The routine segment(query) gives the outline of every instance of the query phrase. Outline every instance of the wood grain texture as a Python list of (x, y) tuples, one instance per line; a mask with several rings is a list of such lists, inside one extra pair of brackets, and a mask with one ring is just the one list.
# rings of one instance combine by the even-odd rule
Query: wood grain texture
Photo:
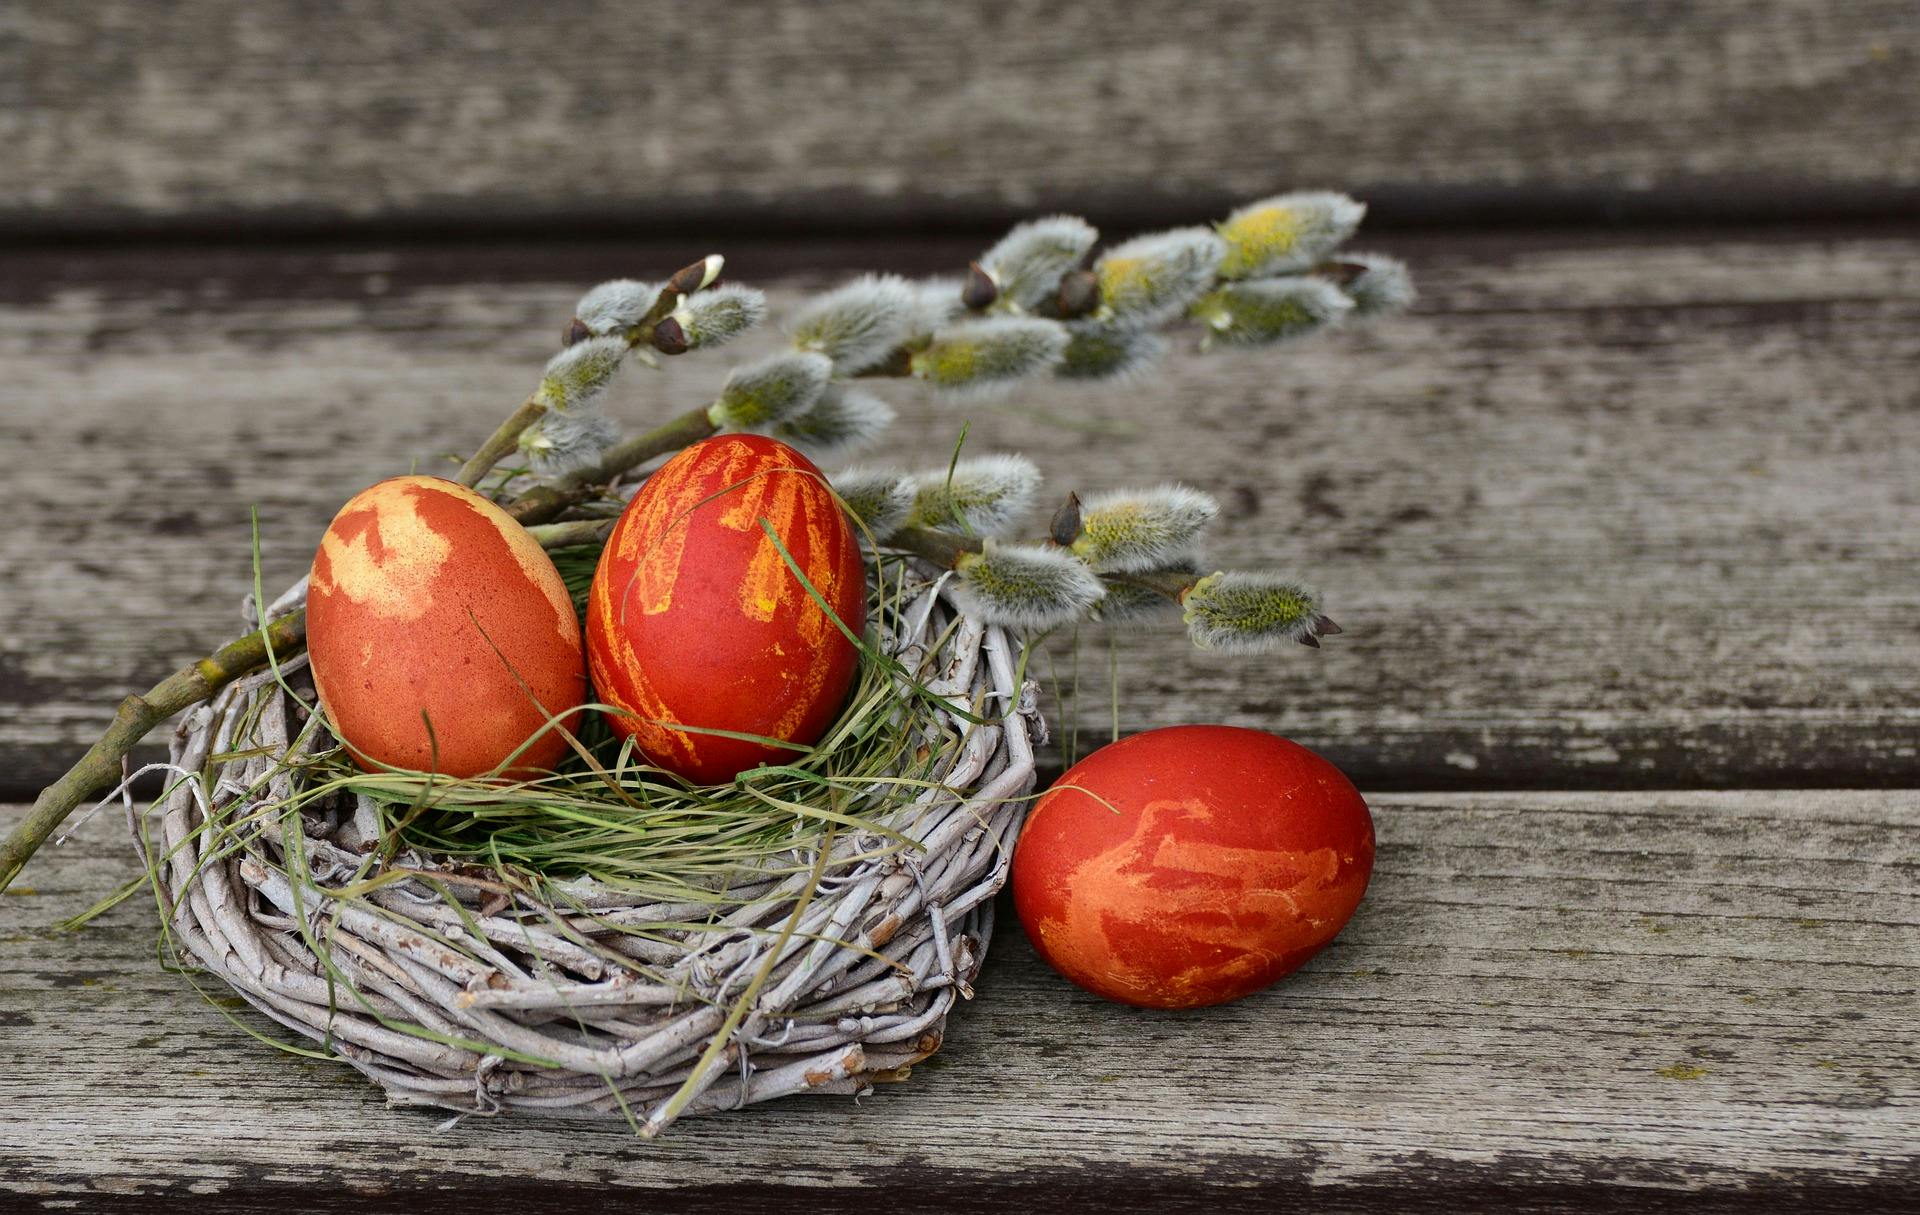
[[(1223, 499), (1219, 563), (1291, 567), (1320, 583), (1345, 634), (1324, 648), (1246, 664), (1193, 651), (1174, 622), (1120, 639), (1123, 729), (1212, 720), (1279, 730), (1323, 751), (1367, 788), (1913, 784), (1920, 775), (1920, 586), (1911, 575), (1920, 552), (1920, 240), (1844, 229), (1825, 238), (1647, 236), (1600, 246), (1579, 235), (1387, 241), (1413, 259), (1426, 296), (1415, 315), (1250, 357), (1181, 355), (1143, 384), (1096, 388), (1044, 385), (996, 406), (958, 410), (898, 384), (881, 386), (903, 413), (879, 459), (941, 463), (964, 419), (974, 421), (970, 450), (1027, 450), (1061, 493), (1179, 477)], [(249, 579), (248, 506), (260, 507), (266, 583), (295, 578), (336, 506), (365, 484), (479, 439), (521, 397), (585, 283), (683, 264), (703, 249), (584, 245), (401, 253), (314, 251), (16, 256), (0, 293), (0, 437), (11, 526), (0, 534), (0, 787), (25, 797), (101, 729), (118, 697), (233, 634)], [(774, 281), (779, 308), (796, 298), (795, 264), (961, 265), (965, 246), (923, 249), (730, 246), (745, 281)], [(615, 411), (637, 426), (711, 398), (729, 358), (693, 356), (621, 382)], [(1081, 697), (1066, 718), (1096, 740), (1108, 729), (1105, 639), (1083, 637)]]
[(242, 1032), (273, 1028), (245, 1009), (235, 1024), (155, 963), (152, 907), (136, 898), (76, 934), (53, 929), (129, 874), (119, 815), (103, 815), (40, 867), (31, 890), (0, 899), (0, 1020), (10, 1059), (0, 1075), (0, 1200), (26, 1209), (105, 1194), (141, 1195), (149, 1207), (363, 1209), (370, 1198), (435, 1212), (527, 1201), (546, 1211), (600, 1210), (675, 1187), (674, 1210), (782, 1211), (904, 1205), (972, 1211), (1008, 1201), (1101, 1203), (1114, 1210), (1267, 1209), (1288, 1198), (1321, 1210), (1635, 1209), (1856, 1211), (1909, 1209), (1920, 1185), (1920, 888), (1920, 797), (1907, 793), (1789, 791), (1719, 793), (1400, 795), (1373, 799), (1381, 848), (1372, 887), (1355, 920), (1328, 951), (1279, 987), (1233, 1005), (1176, 1015), (1101, 1003), (1043, 969), (1008, 914), (973, 1002), (955, 1014), (941, 1055), (865, 1100), (809, 1098), (682, 1124), (658, 1144), (639, 1144), (620, 1127), (516, 1118), (436, 1130), (437, 1114), (387, 1110), (374, 1090), (341, 1066), (280, 1056)]
[(73, 4), (19, 0), (0, 19), (1, 232), (115, 234), (134, 229), (328, 228), (343, 223), (560, 231), (586, 223), (642, 232), (678, 221), (803, 228), (977, 222), (1039, 207), (1080, 206), (1142, 221), (1292, 184), (1359, 187), (1407, 219), (1544, 208), (1594, 217), (1638, 209), (1787, 214), (1811, 208), (1909, 209), (1920, 196), (1920, 12), (1906, 0), (1706, 0), (1681, 6), (1504, 0), (1316, 5), (1209, 1), (1062, 6), (1034, 0), (928, 5), (902, 1), (688, 6), (588, 0), (532, 5), (482, 0), (414, 7), (378, 0)]

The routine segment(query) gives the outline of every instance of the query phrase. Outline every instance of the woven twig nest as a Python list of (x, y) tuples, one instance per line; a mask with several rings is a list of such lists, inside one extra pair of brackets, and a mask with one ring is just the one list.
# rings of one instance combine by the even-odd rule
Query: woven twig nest
[[(488, 1115), (512, 1109), (633, 1118), (650, 1135), (679, 1118), (802, 1092), (858, 1094), (936, 1051), (955, 998), (971, 995), (1034, 774), (1034, 746), (1044, 730), (1013, 639), (958, 615), (942, 584), (916, 569), (896, 610), (876, 619), (879, 645), (936, 696), (901, 697), (901, 710), (946, 770), (865, 827), (834, 832), (803, 820), (758, 886), (731, 891), (723, 914), (704, 904), (647, 902), (590, 878), (541, 882), (538, 896), (485, 866), (439, 859), (412, 848), (384, 855), (377, 806), (363, 793), (303, 790), (301, 756), (334, 745), (325, 729), (305, 729), (313, 686), (301, 659), (239, 681), (186, 717), (172, 740), (172, 767), (183, 776), (164, 798), (158, 827), (135, 820), (176, 948), (269, 1017), (313, 1041), (383, 1086), (392, 1102)], [(298, 587), (273, 610), (300, 606)]]

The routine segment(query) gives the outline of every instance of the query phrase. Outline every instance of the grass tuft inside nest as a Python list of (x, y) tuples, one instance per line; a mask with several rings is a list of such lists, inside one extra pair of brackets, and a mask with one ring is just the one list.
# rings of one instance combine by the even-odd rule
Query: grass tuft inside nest
[[(748, 770), (727, 785), (694, 787), (647, 763), (628, 741), (614, 737), (592, 705), (582, 717), (574, 755), (554, 773), (515, 783), (396, 771), (365, 772), (341, 746), (298, 761), (302, 801), (368, 794), (381, 809), (383, 849), (389, 856), (406, 849), (526, 876), (550, 888), (581, 877), (650, 901), (738, 904), (737, 892), (807, 869), (811, 852), (827, 829), (866, 831), (881, 852), (909, 845), (897, 826), (898, 812), (937, 785), (965, 737), (917, 707), (927, 678), (878, 648), (869, 632), (854, 688), (838, 720), (823, 738), (785, 763)], [(892, 633), (917, 590), (905, 562), (888, 559), (873, 567), (868, 617), (878, 633)], [(581, 610), (599, 549), (581, 546), (551, 554)], [(926, 652), (939, 653), (938, 637)]]

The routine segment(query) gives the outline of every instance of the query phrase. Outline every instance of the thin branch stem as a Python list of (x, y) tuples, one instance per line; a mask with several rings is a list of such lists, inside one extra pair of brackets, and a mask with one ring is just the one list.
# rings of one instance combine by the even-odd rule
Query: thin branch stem
[[(457, 478), (461, 484), (474, 488), (504, 457), (516, 450), (520, 436), (548, 411), (536, 392), (531, 395), (495, 431), (462, 467)], [(654, 327), (671, 313), (683, 295), (691, 294), (709, 283), (717, 269), (705, 260), (677, 271), (657, 294), (650, 308), (625, 335), (630, 348), (652, 340)], [(579, 332), (587, 332), (582, 325)]]
[(122, 701), (107, 732), (60, 778), (41, 792), (25, 819), (0, 845), (0, 890), (4, 890), (38, 848), (83, 800), (121, 779), (122, 760), (151, 729), (174, 714), (212, 696), (228, 684), (266, 664), (269, 654), (286, 655), (303, 648), (305, 636), (305, 611), (297, 611), (224, 646), (168, 676), (141, 695), (130, 695)]
[(559, 485), (565, 488), (577, 488), (608, 483), (649, 460), (714, 435), (718, 429), (711, 417), (707, 406), (701, 406), (676, 417), (653, 429), (631, 437), (609, 448), (595, 464), (575, 471), (560, 479)]
[(955, 567), (963, 555), (983, 551), (983, 540), (978, 537), (970, 537), (923, 527), (907, 527), (889, 536), (882, 542), (883, 547), (901, 550), (922, 558), (942, 568), (950, 569)]
[(531, 525), (549, 522), (568, 507), (595, 496), (596, 490), (651, 459), (678, 450), (715, 434), (718, 430), (705, 407), (699, 407), (646, 432), (631, 437), (608, 449), (597, 463), (562, 477), (555, 485), (536, 486), (505, 507), (520, 523)]
[(539, 485), (503, 506), (504, 510), (517, 521), (529, 527), (552, 519), (570, 507), (594, 499), (600, 495), (600, 487), (582, 487), (563, 490), (551, 485)]
[(528, 397), (495, 431), (463, 465), (456, 478), (463, 485), (474, 488), (499, 461), (515, 450), (520, 436), (546, 413), (546, 407), (536, 394)]
[(616, 519), (582, 519), (558, 523), (538, 524), (527, 529), (544, 548), (551, 549), (602, 543), (608, 538)]
[[(943, 568), (955, 568), (964, 555), (984, 551), (983, 539), (922, 527), (907, 527), (887, 537), (882, 546), (914, 554)], [(1104, 572), (1099, 576), (1108, 582), (1136, 587), (1158, 593), (1176, 604), (1181, 604), (1201, 576), (1173, 569), (1122, 574)]]
[(1162, 570), (1123, 574), (1102, 574), (1108, 581), (1154, 591), (1178, 604), (1183, 602), (1187, 593), (1197, 584), (1202, 576), (1187, 572), (1172, 570)]

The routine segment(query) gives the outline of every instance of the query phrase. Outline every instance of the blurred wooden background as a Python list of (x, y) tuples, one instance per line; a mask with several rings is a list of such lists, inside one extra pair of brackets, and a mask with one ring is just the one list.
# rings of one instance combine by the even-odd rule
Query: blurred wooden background
[(1910, 0), (1712, 0), (1683, 4), (1505, 0), (1382, 0), (1358, 6), (1239, 0), (1065, 4), (1028, 0), (935, 5), (892, 0), (680, 5), (573, 0), (528, 5), (495, 0), (413, 5), (382, 0), (13, 1), (0, 16), (0, 230), (81, 235), (391, 232), (639, 235), (723, 228), (750, 233), (974, 228), (1053, 207), (1087, 208), (1123, 225), (1182, 222), (1281, 185), (1325, 182), (1370, 199), (1396, 223), (1631, 216), (1710, 219), (1911, 213), (1920, 201), (1920, 124), (1915, 124), (1915, 14)]
[[(846, 1201), (1092, 1199), (1115, 1209), (1294, 1198), (1337, 1209), (1455, 1210), (1460, 1194), (1506, 1208), (1903, 1209), (1917, 1186), (1920, 762), (1920, 6), (1905, 2), (1451, 3), (910, 4), (901, 0), (719, 5), (15, 0), (0, 6), (0, 532), (0, 800), (25, 801), (105, 725), (115, 701), (237, 630), (255, 506), (270, 587), (296, 577), (337, 503), (368, 482), (478, 441), (525, 389), (584, 286), (615, 274), (656, 275), (715, 249), (780, 306), (850, 270), (956, 270), (1015, 217), (1078, 208), (1113, 235), (1218, 216), (1235, 202), (1295, 185), (1348, 189), (1374, 208), (1359, 245), (1407, 257), (1424, 294), (1411, 316), (1243, 359), (1182, 353), (1144, 384), (1032, 390), (994, 408), (959, 410), (903, 387), (883, 459), (923, 460), (971, 419), (973, 448), (1028, 450), (1062, 491), (1178, 476), (1222, 497), (1221, 563), (1285, 565), (1316, 580), (1347, 635), (1257, 666), (1192, 653), (1175, 626), (1119, 641), (1123, 729), (1207, 719), (1274, 728), (1327, 753), (1376, 799), (1384, 850), (1373, 893), (1342, 943), (1287, 987), (1229, 1010), (1158, 1019), (1068, 996), (1008, 925), (944, 1068), (870, 1102), (690, 1125), (666, 1156), (540, 1124), (447, 1134), (258, 1050), (152, 962), (151, 913), (133, 901), (77, 937), (54, 929), (127, 872), (106, 819), (26, 872), (33, 893), (0, 901), (0, 1028), (27, 1062), (1, 1075), (0, 1205), (129, 1190), (156, 1204), (285, 1205), (333, 1167), (325, 1149), (376, 1128), (390, 1154), (352, 1153), (351, 1186), (460, 1206), (479, 1175), (567, 1210), (603, 1201), (599, 1183), (695, 1186), (699, 1202), (741, 1211)], [(617, 411), (636, 425), (703, 399), (733, 359), (714, 355), (624, 382)], [(805, 1170), (743, 1180), (740, 1162), (797, 1124), (887, 1175)], [(1083, 645), (1081, 697), (1055, 719), (1095, 742), (1110, 728), (1102, 633)], [(259, 1142), (259, 1119), (297, 1106), (303, 1148)]]

